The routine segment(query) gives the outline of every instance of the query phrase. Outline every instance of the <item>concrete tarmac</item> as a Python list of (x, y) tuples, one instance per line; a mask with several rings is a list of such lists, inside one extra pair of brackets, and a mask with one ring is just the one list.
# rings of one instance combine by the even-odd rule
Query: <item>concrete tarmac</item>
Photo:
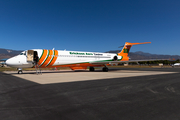
[(17, 71), (0, 73), (0, 119), (5, 120), (21, 120), (19, 119), (28, 120), (34, 119), (41, 120), (47, 120), (51, 119), (56, 120), (79, 120), (83, 119), (90, 120), (137, 120), (176, 120), (180, 119), (180, 68), (127, 68), (116, 69), (112, 68), (109, 72), (103, 72), (99, 71), (95, 72), (81, 71), (77, 72), (69, 71), (43, 71), (43, 75), (36, 75), (34, 71), (23, 72), (26, 74), (18, 75)]

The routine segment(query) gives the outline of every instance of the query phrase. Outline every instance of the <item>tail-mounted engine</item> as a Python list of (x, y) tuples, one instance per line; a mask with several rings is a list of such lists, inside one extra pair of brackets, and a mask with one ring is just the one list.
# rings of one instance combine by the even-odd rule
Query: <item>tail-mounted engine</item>
[(115, 55), (113, 58), (113, 61), (117, 61), (118, 59), (117, 55), (116, 57)]

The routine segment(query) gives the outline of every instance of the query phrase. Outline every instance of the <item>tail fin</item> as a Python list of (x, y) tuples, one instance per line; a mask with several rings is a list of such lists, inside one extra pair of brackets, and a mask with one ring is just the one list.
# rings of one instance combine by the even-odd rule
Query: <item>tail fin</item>
[(118, 52), (118, 56), (122, 56), (122, 61), (128, 61), (129, 59), (128, 52), (129, 54), (130, 49), (133, 45), (144, 44), (152, 43), (150, 42), (136, 43), (132, 43), (126, 42), (123, 48), (119, 54)]

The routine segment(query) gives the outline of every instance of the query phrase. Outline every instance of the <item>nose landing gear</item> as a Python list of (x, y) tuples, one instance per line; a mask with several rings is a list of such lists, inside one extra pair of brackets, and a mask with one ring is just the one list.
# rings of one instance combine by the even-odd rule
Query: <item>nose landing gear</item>
[(18, 68), (18, 74), (22, 74), (23, 72), (22, 73), (22, 68)]

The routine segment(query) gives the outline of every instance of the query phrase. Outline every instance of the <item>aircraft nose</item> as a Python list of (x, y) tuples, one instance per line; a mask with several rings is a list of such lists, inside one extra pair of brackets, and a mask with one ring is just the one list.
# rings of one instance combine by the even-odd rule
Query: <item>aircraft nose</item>
[(12, 61), (14, 61), (13, 58), (9, 58), (11, 59), (7, 59), (5, 63), (7, 63), (5, 64), (9, 66), (13, 65), (14, 62)]
[[(24, 64), (28, 64), (26, 62), (26, 56), (20, 55), (13, 57), (6, 60), (6, 65), (12, 67), (18, 68), (23, 67)], [(30, 63), (30, 65), (31, 65), (31, 64)]]
[(6, 65), (12, 67), (14, 67), (20, 64), (20, 62), (17, 57), (11, 57), (13, 58), (9, 58), (6, 62)]

